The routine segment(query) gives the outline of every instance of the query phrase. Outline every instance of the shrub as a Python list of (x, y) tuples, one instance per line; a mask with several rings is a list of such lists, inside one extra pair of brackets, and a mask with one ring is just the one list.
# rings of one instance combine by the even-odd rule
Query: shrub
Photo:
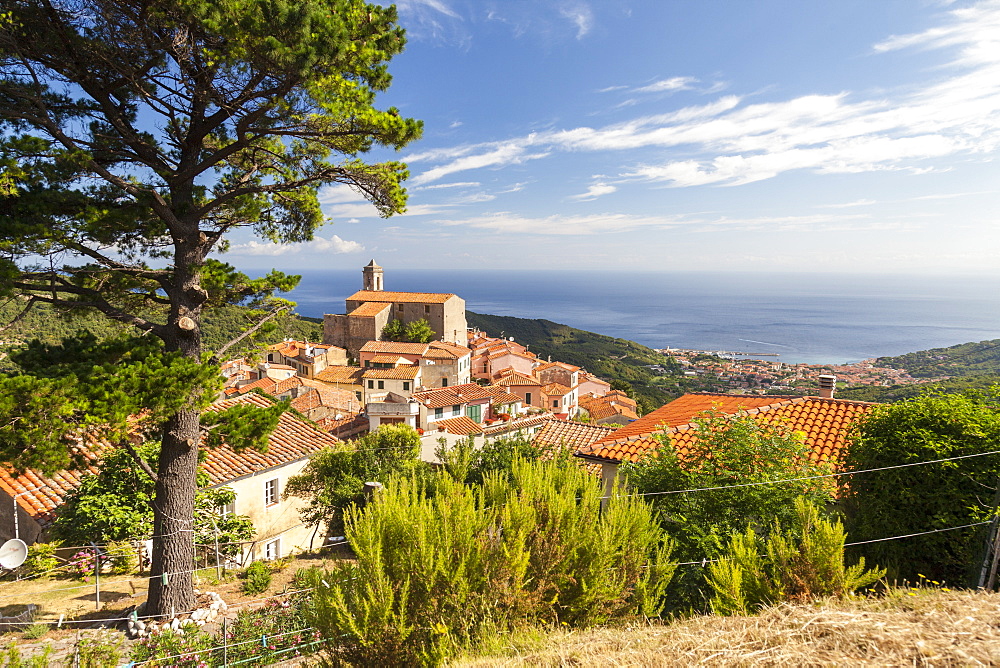
[(106, 556), (104, 557), (110, 565), (110, 570), (112, 574), (129, 574), (137, 572), (139, 565), (139, 559), (136, 547), (128, 541), (109, 542)]
[(59, 542), (51, 542), (49, 543), (36, 543), (29, 546), (27, 558), (21, 567), (20, 573), (24, 577), (34, 577), (53, 570), (59, 567), (61, 561), (54, 555), (59, 546)]
[(663, 588), (674, 570), (667, 561), (670, 545), (647, 503), (635, 497), (616, 497), (602, 513), (600, 483), (578, 467), (558, 467), (547, 463), (514, 461), (509, 478), (499, 472), (486, 474), (482, 485), (466, 485), (441, 475), (431, 496), (414, 479), (394, 479), (374, 503), (347, 511), (347, 536), (357, 556), (357, 563), (343, 563), (327, 574), (313, 573), (315, 592), (310, 620), (328, 638), (342, 638), (336, 656), (350, 663), (381, 665), (437, 664), (461, 648), (527, 624), (589, 625), (635, 614), (655, 614)]
[[(970, 457), (917, 466), (894, 468), (847, 476), (842, 480), (848, 505), (847, 526), (855, 540), (870, 540), (953, 528), (991, 519), (990, 501), (1000, 473), (1000, 455)], [(1000, 385), (987, 392), (925, 396), (895, 404), (879, 406), (860, 424), (845, 458), (844, 467), (847, 471), (880, 468), (965, 456), (997, 450), (1000, 442), (1000, 411), (996, 409)], [(915, 536), (905, 540), (876, 542), (859, 547), (856, 551), (889, 568), (890, 578), (914, 581), (921, 573), (929, 579), (959, 585), (977, 585), (987, 527), (980, 526)]]
[(96, 554), (94, 550), (90, 549), (86, 549), (76, 552), (64, 566), (64, 571), (68, 574), (73, 577), (79, 578), (86, 582), (95, 573), (96, 561)]
[(49, 625), (45, 623), (35, 622), (22, 631), (22, 639), (29, 640), (36, 640), (44, 636), (49, 631)]
[(215, 638), (199, 628), (186, 627), (183, 635), (169, 631), (152, 634), (136, 642), (132, 647), (130, 659), (137, 663), (142, 662), (143, 668), (201, 668), (211, 665), (221, 665), (221, 657), (216, 657), (212, 649), (215, 645)]
[(244, 581), (242, 585), (242, 590), (245, 595), (254, 595), (264, 593), (270, 587), (272, 579), (272, 570), (265, 562), (258, 560), (252, 562), (243, 575)]
[(804, 498), (795, 499), (796, 524), (791, 531), (782, 531), (778, 525), (765, 540), (750, 527), (743, 533), (734, 533), (720, 560), (709, 565), (707, 579), (714, 593), (710, 606), (718, 614), (748, 614), (757, 609), (781, 601), (798, 601), (827, 596), (843, 596), (872, 584), (885, 575), (885, 569), (865, 570), (864, 557), (852, 567), (845, 567), (844, 549), (846, 534), (841, 523), (820, 517), (818, 509)]

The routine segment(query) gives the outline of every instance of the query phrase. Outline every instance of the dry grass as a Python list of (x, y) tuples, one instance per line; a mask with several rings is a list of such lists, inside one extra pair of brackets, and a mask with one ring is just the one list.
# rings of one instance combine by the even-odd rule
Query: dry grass
[(531, 650), (513, 651), (509, 655), (468, 658), (453, 663), (468, 668), (476, 666), (830, 666), (836, 665), (869, 666), (981, 666), (1000, 665), (1000, 593), (914, 589), (892, 591), (886, 598), (845, 601), (830, 600), (810, 605), (780, 605), (750, 617), (705, 616), (668, 624), (634, 628), (608, 628), (551, 634)]

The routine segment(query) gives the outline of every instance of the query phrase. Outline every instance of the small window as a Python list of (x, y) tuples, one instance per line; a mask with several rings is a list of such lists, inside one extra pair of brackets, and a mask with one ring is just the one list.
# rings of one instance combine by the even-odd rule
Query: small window
[(378, 381), (377, 382), (377, 386), (379, 390), (385, 389), (384, 388), (384, 381), (380, 380)]
[(554, 408), (559, 406), (559, 401), (557, 400), (553, 400), (552, 403), (552, 407)]
[(397, 310), (401, 312), (403, 311), (404, 306), (401, 302), (400, 304), (397, 304)]
[(359, 391), (357, 391), (355, 392), (356, 400), (361, 401), (362, 397), (362, 393)]
[(265, 506), (271, 506), (276, 505), (279, 501), (279, 480), (277, 478), (265, 481), (264, 488), (264, 498)]
[(447, 377), (443, 377), (442, 379), (442, 383), (441, 387), (448, 387), (448, 379)]
[(526, 393), (525, 403), (527, 404), (531, 404), (532, 394), (529, 392)]
[(409, 391), (410, 387), (410, 383), (407, 381), (402, 382), (402, 387), (403, 391)]
[(425, 305), (424, 308), (424, 313), (426, 314), (430, 314), (430, 305)]
[(264, 559), (270, 561), (276, 560), (281, 557), (280, 542), (280, 538), (265, 543), (264, 548)]
[(434, 416), (436, 420), (442, 419), (443, 417), (443, 408), (436, 408), (434, 412)]
[(461, 413), (461, 406), (459, 405), (453, 405), (452, 410), (453, 414), (458, 415)]
[(370, 380), (368, 382), (368, 389), (374, 389), (374, 381)]

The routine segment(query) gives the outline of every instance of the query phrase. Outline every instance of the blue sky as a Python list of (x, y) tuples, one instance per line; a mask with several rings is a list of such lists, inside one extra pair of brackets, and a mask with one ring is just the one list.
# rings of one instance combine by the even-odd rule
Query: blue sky
[(385, 220), (348, 188), (327, 188), (321, 198), (331, 222), (309, 243), (279, 246), (238, 238), (226, 259), (241, 267), (357, 269), (372, 258), (388, 268), (589, 269), (931, 273), (1000, 273), (1000, 170), (995, 159), (1000, 138), (1000, 2), (736, 0), (531, 0), (406, 0), (397, 4), (409, 40), (406, 51), (390, 64), (394, 84), (378, 101), (425, 122), (424, 137), (397, 154), (370, 156), (403, 160), (410, 165), (408, 213)]

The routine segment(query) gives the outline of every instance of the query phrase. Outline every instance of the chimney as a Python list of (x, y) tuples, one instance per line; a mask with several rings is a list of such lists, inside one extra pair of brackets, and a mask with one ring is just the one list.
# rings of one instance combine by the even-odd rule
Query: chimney
[(819, 383), (819, 396), (822, 398), (833, 398), (836, 388), (836, 376), (832, 375), (821, 375), (818, 377)]

